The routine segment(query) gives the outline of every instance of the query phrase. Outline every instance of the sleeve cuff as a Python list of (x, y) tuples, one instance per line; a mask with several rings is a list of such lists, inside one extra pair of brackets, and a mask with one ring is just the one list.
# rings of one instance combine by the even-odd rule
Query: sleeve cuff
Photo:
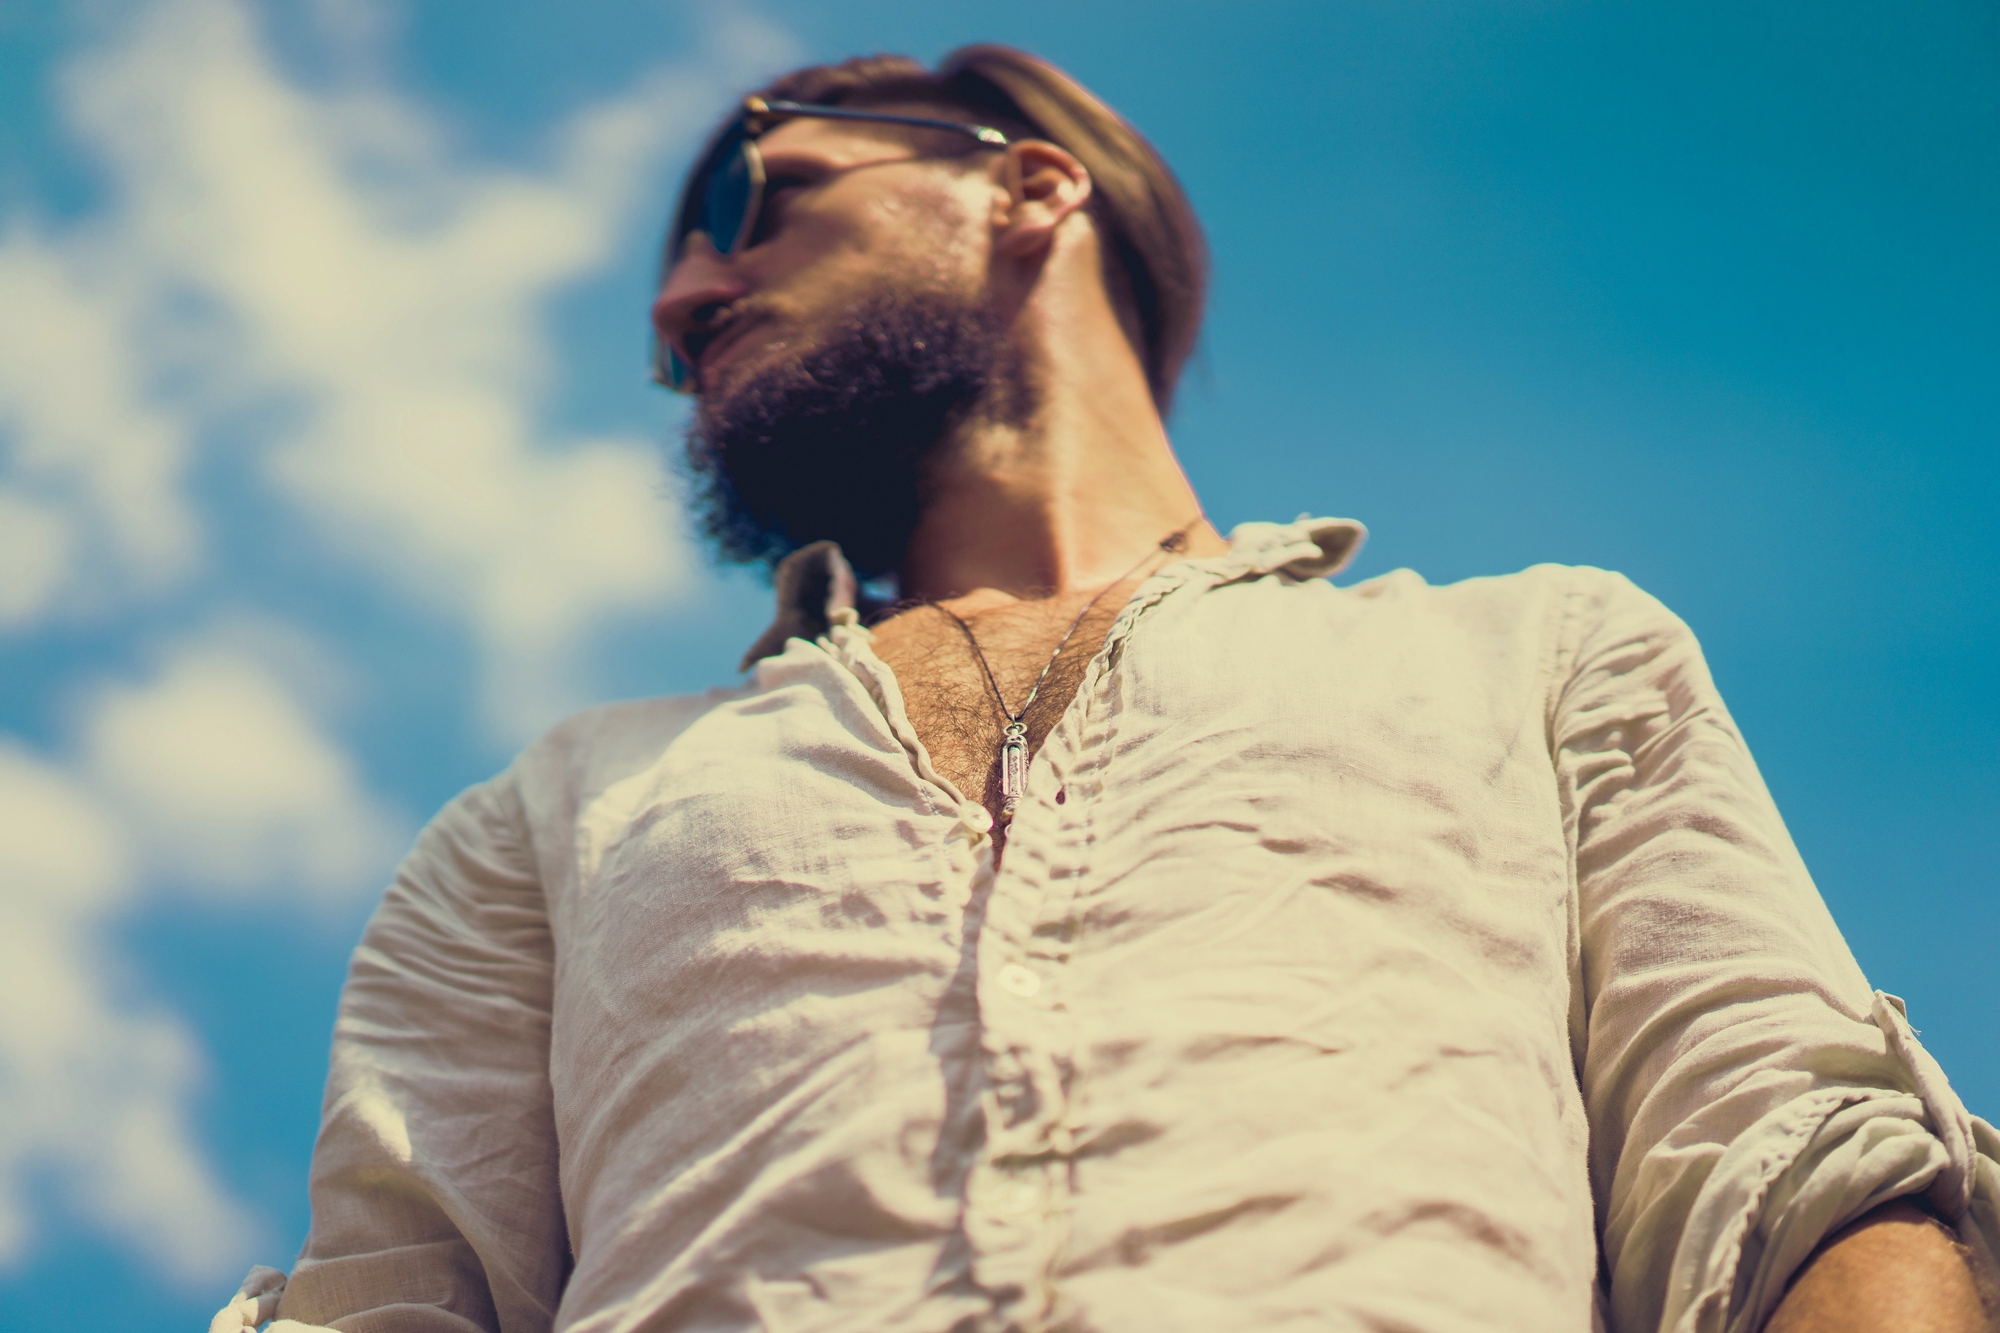
[(1819, 1089), (1778, 1106), (1729, 1145), (1700, 1189), (1677, 1245), (1659, 1327), (1662, 1333), (1756, 1333), (1783, 1296), (1790, 1278), (1829, 1234), (1883, 1202), (1922, 1192), (1958, 1229), (1983, 1284), (1991, 1288), (2000, 1277), (2000, 1134), (1968, 1114), (1935, 1059), (1920, 1045), (1899, 999), (1877, 991), (1872, 1013), (1908, 1091), (1865, 1087)]

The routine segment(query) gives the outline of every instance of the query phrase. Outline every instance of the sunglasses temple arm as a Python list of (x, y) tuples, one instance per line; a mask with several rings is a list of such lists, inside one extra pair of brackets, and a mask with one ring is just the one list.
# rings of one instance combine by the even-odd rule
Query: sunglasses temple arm
[(1006, 147), (1009, 141), (1001, 131), (989, 127), (939, 119), (779, 101), (767, 103), (768, 112), (752, 112), (753, 116), (764, 114), (781, 117), (804, 117), (877, 122), (945, 130), (969, 135), (983, 143)]

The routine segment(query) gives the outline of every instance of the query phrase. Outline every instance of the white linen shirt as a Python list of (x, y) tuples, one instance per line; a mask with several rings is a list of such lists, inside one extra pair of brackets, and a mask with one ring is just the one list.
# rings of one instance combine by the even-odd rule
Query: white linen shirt
[(1347, 588), (1327, 582), (1361, 539), (1357, 523), (1243, 525), (1225, 557), (1176, 562), (1139, 586), (1039, 754), (996, 873), (987, 811), (936, 773), (837, 578), (817, 637), (790, 637), (743, 688), (600, 708), (573, 718), (439, 814), (397, 875), (356, 953), (341, 1007), (312, 1183), (313, 1229), (276, 1313), (340, 1329), (936, 1333), (1000, 1330), (1755, 1330), (1823, 1235), (1886, 1198), (1926, 1192), (1988, 1266), (2000, 1237), (2000, 1136), (1968, 1116), (1890, 998), (1871, 991), (1816, 893), (1685, 625), (1616, 573), (1555, 566), (1435, 588), (1405, 570)]

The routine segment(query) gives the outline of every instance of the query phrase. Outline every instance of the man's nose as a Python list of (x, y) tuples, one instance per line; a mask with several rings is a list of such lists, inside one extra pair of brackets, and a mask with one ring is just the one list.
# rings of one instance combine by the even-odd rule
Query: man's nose
[(705, 233), (697, 232), (688, 237), (681, 256), (665, 278), (650, 311), (654, 327), (660, 338), (686, 357), (686, 335), (712, 320), (719, 311), (748, 294), (748, 284), (739, 276), (730, 260), (717, 252)]

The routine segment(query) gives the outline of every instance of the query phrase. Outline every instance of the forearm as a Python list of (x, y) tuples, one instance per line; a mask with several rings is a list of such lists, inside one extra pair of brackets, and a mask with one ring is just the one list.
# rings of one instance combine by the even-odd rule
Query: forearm
[(1986, 1333), (1991, 1327), (1970, 1267), (1951, 1233), (1921, 1208), (1906, 1200), (1897, 1200), (1874, 1209), (1829, 1238), (1800, 1271), (1765, 1327), (1765, 1333)]

